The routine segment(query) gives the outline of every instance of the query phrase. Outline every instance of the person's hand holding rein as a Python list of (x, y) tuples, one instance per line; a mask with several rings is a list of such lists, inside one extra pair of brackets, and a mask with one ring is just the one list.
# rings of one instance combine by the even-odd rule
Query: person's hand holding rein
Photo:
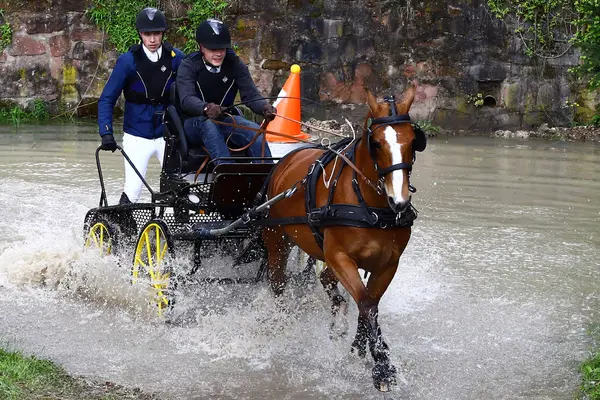
[(277, 109), (275, 107), (268, 103), (267, 103), (263, 106), (263, 110), (262, 110), (264, 118), (265, 118), (266, 122), (269, 122), (276, 118), (277, 113)]
[(204, 108), (204, 112), (205, 116), (211, 119), (215, 119), (219, 117), (225, 110), (225, 108), (218, 105), (214, 103), (208, 103)]

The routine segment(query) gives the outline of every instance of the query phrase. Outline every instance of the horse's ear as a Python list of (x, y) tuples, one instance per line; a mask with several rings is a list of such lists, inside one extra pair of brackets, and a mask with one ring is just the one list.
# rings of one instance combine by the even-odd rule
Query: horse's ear
[(403, 99), (402, 103), (396, 104), (396, 108), (397, 112), (403, 114), (408, 112), (414, 100), (416, 94), (417, 86), (416, 79), (409, 88), (404, 92)]
[(371, 113), (375, 116), (378, 109), (378, 105), (377, 100), (373, 94), (369, 90), (365, 88), (365, 89), (367, 96), (367, 105), (369, 106)]

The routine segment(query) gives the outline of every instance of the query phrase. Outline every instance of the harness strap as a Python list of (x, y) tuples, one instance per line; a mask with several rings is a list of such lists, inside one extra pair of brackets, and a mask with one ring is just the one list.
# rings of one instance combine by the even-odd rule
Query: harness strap
[[(308, 215), (310, 215), (314, 210), (318, 209), (316, 205), (316, 190), (317, 184), (326, 166), (340, 153), (337, 149), (341, 149), (348, 145), (353, 140), (350, 138), (345, 138), (328, 148), (333, 151), (324, 152), (312, 165), (306, 177), (305, 192), (305, 208)], [(308, 218), (306, 223), (307, 223), (312, 231), (316, 241), (321, 249), (323, 246), (323, 236), (318, 226), (314, 224), (315, 220), (312, 218)], [(330, 190), (330, 199), (332, 199), (333, 194), (331, 193), (336, 187), (332, 187)], [(327, 208), (330, 204), (329, 202), (326, 206)], [(341, 169), (345, 166), (342, 164)], [(317, 168), (320, 164), (321, 168)]]
[(412, 163), (408, 163), (404, 162), (402, 163), (394, 164), (389, 167), (382, 170), (379, 170), (378, 173), (380, 178), (383, 177), (389, 173), (394, 171), (397, 170), (405, 169), (409, 172), (412, 171)]
[[(308, 215), (291, 217), (262, 219), (255, 222), (259, 225), (265, 226), (286, 225), (294, 225), (305, 224), (315, 228), (320, 228), (336, 226), (342, 226), (362, 228), (371, 228), (386, 229), (393, 228), (408, 227), (413, 225), (413, 221), (417, 218), (416, 211), (413, 207), (408, 208), (407, 211), (400, 215), (387, 208), (365, 208), (359, 205), (337, 204), (327, 207), (314, 208)], [(321, 239), (319, 245), (322, 249), (323, 244)], [(318, 237), (323, 238), (319, 231)]]

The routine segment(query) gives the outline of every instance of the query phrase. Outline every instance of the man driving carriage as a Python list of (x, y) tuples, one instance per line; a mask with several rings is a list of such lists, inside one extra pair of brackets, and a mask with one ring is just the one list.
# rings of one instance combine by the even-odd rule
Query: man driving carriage
[[(204, 146), (215, 164), (228, 162), (217, 158), (231, 156), (228, 144), (239, 148), (250, 144), (256, 135), (255, 131), (244, 129), (244, 127), (259, 128), (257, 124), (235, 114), (233, 106), (238, 91), (242, 101), (255, 113), (264, 117), (267, 123), (276, 117), (276, 110), (259, 92), (254, 83), (247, 67), (231, 49), (231, 40), (228, 27), (219, 20), (209, 19), (199, 25), (196, 32), (196, 39), (201, 51), (189, 55), (181, 64), (176, 80), (181, 109), (186, 119), (184, 125), (186, 135), (193, 147)], [(248, 157), (262, 157), (264, 136), (260, 136), (247, 148)], [(266, 142), (264, 148), (264, 157), (272, 157)], [(234, 123), (240, 127), (222, 125), (217, 122)]]
[[(110, 77), (103, 90), (98, 102), (98, 119), (99, 133), (102, 140), (101, 149), (115, 152), (117, 145), (113, 133), (113, 109), (122, 92), (125, 97), (125, 107), (123, 121), (123, 149), (143, 177), (145, 175), (150, 159), (154, 154), (162, 165), (165, 146), (163, 135), (162, 115), (169, 98), (169, 87), (175, 80), (176, 72), (184, 56), (183, 52), (162, 40), (167, 26), (165, 15), (157, 8), (145, 8), (137, 14), (136, 27), (142, 43), (131, 46), (129, 50), (119, 57)], [(119, 204), (126, 204), (137, 201), (141, 195), (142, 182), (127, 160), (125, 160), (125, 185)]]

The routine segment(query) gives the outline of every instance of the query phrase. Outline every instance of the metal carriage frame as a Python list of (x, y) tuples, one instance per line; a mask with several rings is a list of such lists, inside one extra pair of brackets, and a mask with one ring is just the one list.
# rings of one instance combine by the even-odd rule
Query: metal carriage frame
[[(128, 246), (133, 249), (131, 283), (149, 282), (158, 314), (172, 308), (175, 302), (174, 292), (180, 282), (223, 283), (255, 283), (263, 279), (266, 269), (266, 251), (260, 237), (260, 226), (254, 224), (272, 204), (292, 194), (291, 189), (262, 204), (258, 203), (257, 196), (274, 165), (276, 158), (250, 158), (241, 154), (227, 160), (235, 162), (215, 165), (215, 160), (208, 160), (208, 155), (200, 149), (191, 148), (187, 142), (178, 110), (172, 105), (167, 108), (164, 117), (166, 147), (160, 179), (160, 192), (153, 190), (121, 147), (117, 148), (132, 167), (150, 194), (151, 202), (116, 205), (109, 205), (100, 160), (100, 147), (96, 149), (95, 155), (101, 189), (98, 207), (88, 210), (84, 222), (84, 238), (86, 247), (96, 247), (102, 255), (113, 254), (126, 255)], [(236, 253), (233, 266), (259, 261), (261, 265), (253, 278), (235, 277), (196, 277), (207, 251), (216, 246), (227, 249), (229, 254)], [(173, 267), (178, 256), (177, 249), (182, 242), (193, 245), (192, 267), (184, 274), (178, 274)], [(313, 260), (307, 260), (306, 268), (299, 274), (303, 276), (313, 273)], [(201, 175), (200, 168), (205, 168)]]

